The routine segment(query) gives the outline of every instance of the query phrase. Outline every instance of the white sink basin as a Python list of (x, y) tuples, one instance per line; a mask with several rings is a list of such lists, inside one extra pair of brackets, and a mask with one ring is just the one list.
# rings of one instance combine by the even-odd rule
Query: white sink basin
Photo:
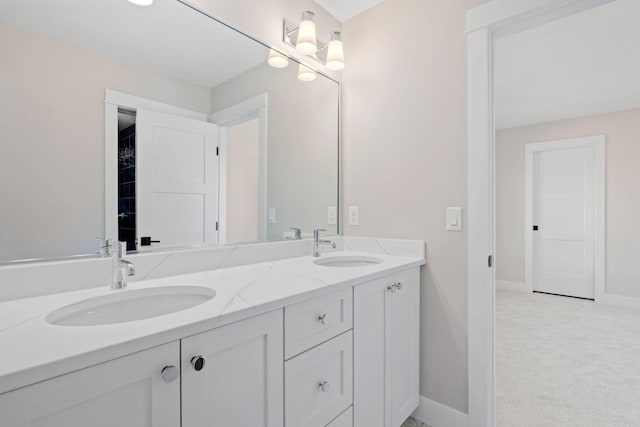
[(168, 286), (134, 290), (115, 290), (109, 294), (92, 298), (66, 306), (52, 312), (46, 317), (46, 321), (51, 324), (69, 326), (87, 326), (111, 324), (140, 320), (168, 314), (188, 309), (208, 301), (217, 295), (215, 290), (198, 286)]
[(378, 264), (382, 262), (382, 260), (377, 258), (372, 257), (356, 256), (332, 256), (330, 257), (320, 258), (314, 261), (315, 264), (323, 266), (332, 267), (357, 267), (368, 266)]

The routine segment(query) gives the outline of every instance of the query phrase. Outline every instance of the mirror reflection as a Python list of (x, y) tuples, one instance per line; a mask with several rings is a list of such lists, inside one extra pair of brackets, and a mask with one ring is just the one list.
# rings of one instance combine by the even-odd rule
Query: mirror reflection
[(0, 198), (0, 262), (96, 253), (99, 245), (95, 238), (109, 238), (127, 241), (128, 250), (148, 250), (186, 246), (276, 240), (296, 237), (291, 228), (301, 228), (303, 236), (319, 227), (337, 235), (339, 84), (311, 70), (312, 77), (301, 81), (297, 62), (175, 0), (156, 0), (151, 7), (139, 7), (127, 1), (69, 0), (46, 2), (35, 0), (4, 0), (0, 2), (0, 54), (4, 60), (0, 72)]

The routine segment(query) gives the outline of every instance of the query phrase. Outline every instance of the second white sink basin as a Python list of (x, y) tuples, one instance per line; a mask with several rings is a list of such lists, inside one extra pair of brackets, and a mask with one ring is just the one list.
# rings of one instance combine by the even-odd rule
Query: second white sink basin
[(378, 264), (382, 262), (382, 260), (378, 258), (371, 257), (357, 256), (329, 256), (331, 257), (320, 258), (314, 261), (315, 264), (323, 266), (332, 267), (357, 267), (368, 266)]
[(66, 326), (89, 326), (110, 324), (134, 321), (160, 316), (188, 309), (208, 301), (216, 296), (215, 290), (199, 286), (169, 286), (144, 289), (130, 290), (115, 290), (109, 294), (96, 297), (63, 307), (50, 313), (46, 318), (47, 323)]

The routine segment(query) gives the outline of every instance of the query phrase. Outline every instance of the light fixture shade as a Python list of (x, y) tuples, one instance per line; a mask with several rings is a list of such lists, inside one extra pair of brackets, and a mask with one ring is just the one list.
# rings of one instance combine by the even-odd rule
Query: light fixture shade
[(153, 0), (127, 0), (130, 2), (137, 5), (144, 6), (148, 6), (152, 4), (153, 2)]
[(298, 70), (298, 79), (302, 81), (307, 82), (315, 80), (317, 76), (316, 72), (300, 63)]
[(298, 30), (298, 35), (296, 43), (296, 50), (305, 55), (314, 55), (317, 51), (316, 27), (313, 21), (315, 15), (313, 12), (307, 11), (303, 13), (303, 19), (300, 24)]
[(331, 70), (341, 70), (345, 68), (344, 59), (344, 54), (343, 45), (340, 32), (333, 32), (331, 35), (331, 39), (329, 43), (327, 48), (326, 67)]
[(274, 49), (270, 49), (268, 60), (269, 65), (275, 68), (285, 68), (288, 66), (289, 62), (288, 58), (284, 55)]

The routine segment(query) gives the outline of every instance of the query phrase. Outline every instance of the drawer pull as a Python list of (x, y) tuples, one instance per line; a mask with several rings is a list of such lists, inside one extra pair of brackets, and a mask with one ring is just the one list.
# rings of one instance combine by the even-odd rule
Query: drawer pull
[(201, 356), (193, 356), (190, 361), (193, 368), (197, 371), (201, 371), (204, 367), (205, 363), (205, 359)]
[(319, 383), (319, 388), (320, 388), (322, 392), (328, 392), (330, 388), (330, 384), (326, 381), (322, 381), (324, 382)]
[(168, 383), (173, 381), (178, 378), (178, 377), (180, 373), (179, 369), (175, 366), (171, 365), (168, 365), (163, 368), (161, 372), (161, 376), (164, 381)]
[(327, 314), (323, 314), (319, 316), (318, 315), (318, 320), (321, 324), (326, 325), (327, 318)]

